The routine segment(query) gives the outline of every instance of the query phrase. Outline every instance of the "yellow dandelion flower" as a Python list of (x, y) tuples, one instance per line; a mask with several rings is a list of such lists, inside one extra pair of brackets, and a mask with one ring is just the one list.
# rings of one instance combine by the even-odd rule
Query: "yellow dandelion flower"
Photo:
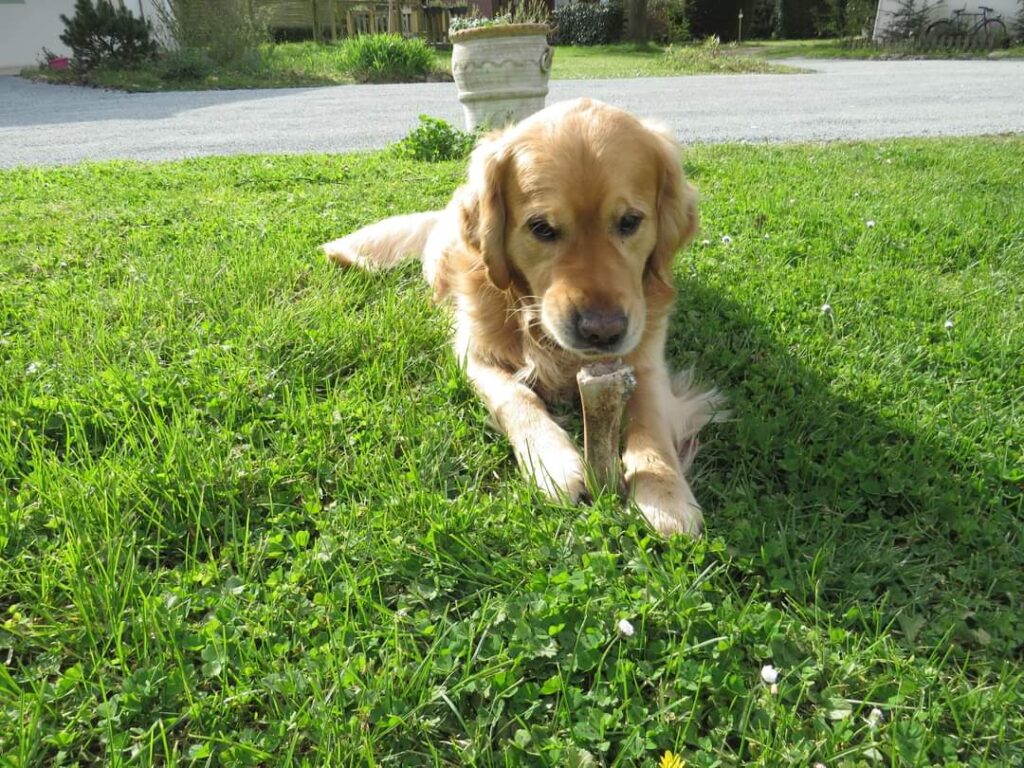
[(684, 762), (681, 756), (675, 754), (670, 751), (666, 751), (662, 757), (658, 768), (683, 768)]

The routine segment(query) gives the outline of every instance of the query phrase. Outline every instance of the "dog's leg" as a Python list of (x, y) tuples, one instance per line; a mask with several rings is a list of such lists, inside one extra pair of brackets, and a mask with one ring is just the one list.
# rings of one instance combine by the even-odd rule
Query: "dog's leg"
[(552, 499), (563, 499), (576, 503), (586, 493), (586, 473), (578, 450), (565, 431), (553, 420), (541, 398), (531, 389), (515, 379), (508, 371), (469, 356), (466, 360), (467, 375), (511, 444), (521, 469)]
[(391, 217), (365, 227), (336, 240), (324, 244), (322, 248), (330, 260), (342, 267), (356, 267), (370, 271), (393, 267), (406, 260), (420, 257), (429, 237), (443, 214), (442, 210)]
[(637, 388), (627, 407), (628, 419), (623, 460), (626, 481), (632, 488), (634, 502), (654, 528), (664, 536), (679, 532), (698, 537), (702, 526), (702, 513), (684, 475), (679, 459), (672, 420), (679, 409), (678, 400), (673, 393), (667, 370), (661, 364), (637, 368)]

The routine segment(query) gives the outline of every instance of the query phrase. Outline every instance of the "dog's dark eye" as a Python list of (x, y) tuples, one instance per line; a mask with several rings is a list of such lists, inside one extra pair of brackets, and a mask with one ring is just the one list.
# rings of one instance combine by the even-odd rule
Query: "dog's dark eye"
[(629, 213), (622, 216), (617, 225), (618, 232), (624, 236), (628, 236), (634, 234), (638, 229), (643, 220), (643, 215), (633, 213)]
[(558, 231), (553, 227), (544, 219), (540, 217), (533, 217), (526, 223), (532, 235), (542, 242), (554, 242), (558, 237)]

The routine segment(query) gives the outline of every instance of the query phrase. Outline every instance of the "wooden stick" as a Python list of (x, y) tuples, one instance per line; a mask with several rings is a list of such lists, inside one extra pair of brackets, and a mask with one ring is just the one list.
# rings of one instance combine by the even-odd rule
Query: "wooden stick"
[(637, 385), (633, 368), (620, 362), (590, 364), (581, 368), (576, 377), (581, 399), (584, 430), (584, 457), (591, 470), (596, 487), (591, 489), (596, 494), (611, 488), (620, 493), (623, 487), (620, 461), (621, 421), (624, 407)]

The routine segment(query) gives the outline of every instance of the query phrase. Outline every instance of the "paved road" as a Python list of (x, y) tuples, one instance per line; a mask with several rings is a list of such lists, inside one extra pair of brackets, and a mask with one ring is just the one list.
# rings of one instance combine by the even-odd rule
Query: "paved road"
[[(133, 94), (30, 83), (15, 77), (0, 77), (0, 167), (65, 164), (88, 159), (130, 158), (160, 160), (210, 154), (332, 152), (378, 148), (407, 134), (422, 112), (460, 123), (461, 115), (452, 83), (181, 93)], [(667, 123), (684, 142), (791, 141), (1024, 132), (1024, 60), (976, 61), (837, 61), (789, 62), (815, 70), (811, 74), (785, 75), (717, 76), (552, 82), (549, 102), (587, 94)]]

